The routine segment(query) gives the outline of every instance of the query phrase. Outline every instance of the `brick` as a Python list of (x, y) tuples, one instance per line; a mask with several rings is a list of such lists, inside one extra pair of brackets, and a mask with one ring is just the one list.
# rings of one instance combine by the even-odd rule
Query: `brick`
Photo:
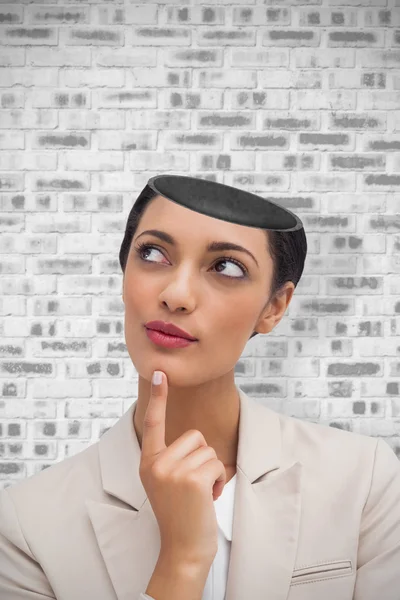
[(329, 160), (329, 168), (333, 170), (364, 170), (381, 171), (386, 168), (386, 157), (379, 154), (363, 153), (355, 154), (356, 153), (348, 154), (344, 153), (340, 154), (335, 154), (331, 153), (328, 158)]
[(57, 133), (43, 132), (45, 133), (33, 132), (31, 139), (31, 145), (33, 149), (56, 148), (79, 148), (86, 149), (90, 148), (90, 135), (86, 132), (76, 132), (70, 133), (61, 132)]
[(329, 31), (327, 38), (327, 47), (336, 47), (340, 46), (345, 47), (384, 47), (384, 32), (380, 31), (376, 32), (371, 30), (366, 30), (362, 31), (358, 30), (337, 30), (333, 31)]
[(337, 256), (339, 257), (329, 257), (323, 261), (318, 257), (309, 257), (310, 268), (312, 268), (314, 273), (318, 274), (331, 273), (341, 273), (354, 274), (356, 271), (356, 261), (355, 257)]
[(246, 48), (242, 49), (238, 48), (232, 48), (229, 50), (230, 60), (230, 64), (235, 67), (258, 67), (262, 68), (267, 67), (289, 67), (290, 55), (291, 50), (283, 48), (258, 49)]
[(350, 6), (354, 6), (358, 7), (367, 6), (365, 7), (372, 6), (376, 6), (380, 7), (381, 6), (386, 7), (387, 3), (387, 0), (330, 0), (330, 5), (335, 6), (343, 6), (341, 5)]
[(386, 88), (386, 74), (381, 72), (367, 72), (364, 70), (357, 70), (353, 69), (352, 71), (346, 70), (337, 70), (328, 74), (328, 84), (330, 89), (376, 88), (381, 89)]
[(246, 30), (245, 28), (235, 29), (214, 27), (209, 29), (199, 29), (196, 33), (197, 42), (199, 46), (206, 46), (223, 44), (225, 46), (235, 45), (246, 46), (254, 46), (256, 42), (256, 32), (253, 30)]
[(161, 87), (176, 87), (180, 88), (185, 87), (191, 87), (192, 83), (192, 74), (189, 69), (172, 69), (157, 67), (153, 68), (141, 67), (134, 67), (127, 75), (129, 76), (129, 80), (134, 87)]
[(355, 191), (356, 187), (356, 183), (355, 174), (351, 173), (342, 173), (338, 172), (337, 174), (316, 174), (298, 173), (297, 178), (297, 186), (299, 191), (325, 191), (329, 192), (334, 191), (341, 191), (346, 192), (351, 191)]
[(326, 291), (330, 294), (335, 295), (341, 295), (339, 294), (347, 295), (350, 293), (357, 295), (362, 294), (377, 294), (382, 295), (383, 291), (383, 278), (374, 276), (368, 277), (358, 277), (351, 276), (347, 277), (327, 277)]
[(157, 99), (155, 90), (149, 89), (135, 89), (122, 91), (118, 89), (113, 90), (99, 91), (95, 93), (97, 97), (96, 102), (98, 108), (119, 108), (123, 107), (132, 108), (138, 107), (139, 108), (157, 108)]
[(206, 147), (215, 150), (222, 150), (222, 135), (218, 133), (201, 132), (185, 133), (178, 133), (170, 132), (172, 133), (165, 132), (163, 139), (163, 145), (167, 150), (178, 149), (203, 149)]
[(211, 90), (175, 91), (163, 90), (160, 94), (162, 104), (161, 108), (166, 109), (195, 109), (199, 108), (206, 109), (220, 109), (223, 105), (223, 96), (224, 92), (216, 89)]
[(283, 109), (285, 110), (289, 109), (290, 103), (290, 99), (289, 92), (284, 90), (269, 90), (239, 91), (231, 90), (231, 107), (235, 109)]
[(262, 122), (262, 128), (269, 130), (274, 129), (294, 131), (299, 130), (319, 130), (321, 127), (321, 115), (316, 110), (313, 114), (309, 111), (295, 111), (269, 110), (265, 115)]
[(210, 6), (192, 6), (188, 7), (168, 6), (166, 10), (165, 22), (169, 24), (178, 25), (224, 25), (226, 18), (226, 9), (220, 6)]
[(326, 320), (325, 335), (332, 337), (332, 336), (336, 337), (338, 335), (349, 337), (364, 337), (366, 336), (383, 338), (383, 322), (378, 319), (370, 319), (366, 320), (358, 319), (354, 317), (339, 319), (333, 319), (331, 318)]
[(54, 155), (52, 156), (44, 152), (37, 152), (33, 151), (28, 154), (24, 151), (16, 151), (12, 152), (8, 151), (0, 151), (0, 159), (2, 168), (13, 170), (22, 169), (26, 171), (34, 171), (42, 169), (53, 171), (57, 169), (57, 157)]
[[(160, 110), (161, 109), (153, 110), (139, 109), (132, 112), (130, 116), (130, 123), (131, 129), (157, 130), (174, 129), (181, 131), (182, 130), (190, 130), (190, 115), (187, 110), (182, 109)], [(137, 135), (135, 132), (134, 136), (135, 144), (137, 143)], [(109, 135), (107, 132), (105, 139), (108, 139)], [(124, 134), (129, 136), (129, 131)], [(118, 133), (119, 138), (123, 133)], [(135, 150), (142, 150), (140, 147)]]
[(56, 25), (89, 24), (90, 13), (89, 12), (89, 7), (66, 7), (68, 6), (61, 7), (45, 6), (47, 7), (33, 6), (28, 6), (25, 7), (24, 11), (26, 22), (32, 25), (40, 25), (44, 26), (52, 24)]
[(242, 26), (255, 25), (290, 25), (290, 18), (291, 14), (289, 9), (275, 6), (270, 8), (262, 6), (256, 6), (252, 7), (234, 7), (232, 14), (232, 24)]
[[(157, 56), (155, 48), (138, 48), (135, 43), (135, 47), (127, 49), (125, 48), (119, 48), (105, 49), (99, 48), (93, 49), (93, 62), (94, 66), (107, 67), (133, 67), (156, 66), (156, 58)], [(79, 53), (85, 50), (84, 48), (80, 48)]]
[(366, 253), (386, 253), (386, 240), (384, 235), (379, 235), (364, 234), (360, 235), (352, 234), (338, 234), (327, 234), (324, 239), (324, 248), (325, 252), (333, 254), (339, 254), (344, 253), (357, 254), (361, 252)]
[(314, 133), (299, 133), (298, 138), (298, 145), (299, 149), (307, 148), (308, 149), (316, 149), (320, 148), (337, 149), (343, 148), (348, 149), (354, 148), (355, 142), (354, 136), (347, 133)]
[(73, 45), (82, 46), (103, 46), (107, 45), (114, 46), (122, 46), (124, 43), (124, 33), (118, 29), (113, 29), (110, 27), (92, 27), (88, 26), (84, 27), (72, 26), (60, 29), (60, 45), (68, 47)]
[(322, 87), (322, 73), (314, 70), (304, 71), (281, 71), (269, 69), (263, 69), (259, 76), (259, 82), (263, 88), (295, 88), (318, 89)]
[(340, 347), (333, 345), (339, 343), (339, 340), (331, 340), (327, 339), (323, 340), (305, 339), (303, 340), (299, 340), (295, 342), (293, 350), (293, 356), (304, 357), (315, 357), (316, 355), (325, 357), (333, 354), (336, 356), (352, 356), (353, 352), (353, 341), (349, 340), (340, 340)]
[(131, 42), (133, 46), (147, 45), (152, 46), (162, 46), (166, 44), (169, 44), (173, 46), (189, 46), (192, 41), (192, 31), (187, 28), (154, 26), (154, 27), (137, 27), (132, 28), (130, 34)]
[(98, 148), (100, 150), (130, 150), (145, 151), (156, 150), (157, 146), (157, 131), (141, 131), (127, 132), (111, 131), (103, 132), (97, 132)]
[[(0, 47), (0, 67), (15, 67), (24, 66), (25, 62), (25, 49), (15, 47), (9, 48), (5, 47)], [(3, 79), (8, 73), (3, 69), (1, 69), (0, 74), (0, 83), (5, 79)]]
[(362, 184), (362, 189), (373, 189), (396, 190), (400, 190), (400, 175), (392, 174), (371, 174), (369, 175), (363, 175)]
[(0, 129), (53, 129), (56, 125), (57, 119), (57, 115), (55, 110), (40, 109), (36, 110), (27, 109), (25, 110), (16, 109), (12, 110), (8, 109), (3, 109), (0, 113)]
[[(103, 71), (99, 69), (88, 70), (74, 69), (69, 69), (67, 68), (58, 73), (60, 85), (67, 87), (76, 88), (113, 87), (115, 88), (124, 86), (125, 78), (123, 71), (117, 68), (107, 68), (107, 77), (104, 77)], [(54, 88), (57, 84), (55, 83), (50, 86)], [(39, 70), (42, 72), (43, 68)]]
[(296, 9), (298, 16), (298, 25), (301, 26), (316, 27), (320, 26), (325, 27), (339, 26), (350, 27), (356, 27), (358, 24), (358, 13), (356, 9), (341, 8), (317, 7), (303, 9), (303, 8)]
[(396, 25), (400, 25), (400, 13), (393, 10), (394, 11), (383, 8), (379, 9), (364, 9), (363, 20), (363, 25), (367, 27), (374, 27)]
[[(58, 80), (58, 73), (56, 68), (39, 68), (35, 69), (19, 68), (16, 67), (11, 69), (5, 65), (0, 70), (0, 87), (10, 88), (14, 86), (18, 86), (39, 88), (43, 86), (52, 88), (57, 86)], [(4, 108), (8, 108), (4, 105), (3, 103)]]
[(0, 23), (10, 25), (12, 24), (23, 23), (23, 9), (24, 8), (9, 4), (3, 7), (0, 4)]
[(382, 151), (380, 152), (400, 151), (400, 135), (393, 136), (393, 135), (387, 136), (381, 136), (371, 139), (366, 139), (364, 143), (365, 150)]
[(90, 48), (80, 48), (78, 53), (74, 48), (51, 48), (51, 53), (47, 48), (33, 47), (28, 47), (26, 50), (26, 64), (39, 67), (46, 66), (55, 67), (74, 66), (89, 67), (91, 64)]
[[(320, 156), (316, 153), (310, 153), (304, 152), (300, 154), (285, 152), (268, 152), (260, 151), (259, 153), (261, 160), (261, 169), (264, 171), (279, 171), (283, 170), (292, 171), (296, 171), (304, 170), (309, 171), (318, 170), (321, 163)], [(297, 203), (291, 208), (296, 209), (300, 209), (300, 207)], [(291, 209), (288, 205), (287, 208)]]
[(190, 166), (187, 152), (174, 151), (174, 153), (167, 153), (160, 151), (131, 151), (130, 153), (129, 159), (132, 169), (146, 171), (189, 171)]
[(210, 66), (221, 67), (223, 64), (223, 53), (222, 49), (203, 49), (189, 48), (191, 49), (179, 50), (165, 50), (163, 53), (163, 64), (170, 67), (175, 67), (184, 66), (182, 67)]
[(313, 90), (313, 92), (297, 90), (291, 93), (292, 102), (291, 103), (292, 108), (299, 110), (306, 110), (310, 109), (314, 110), (318, 109), (341, 110), (354, 110), (356, 107), (356, 94), (360, 93), (352, 90), (340, 91)]
[(246, 190), (259, 194), (262, 189), (264, 193), (269, 190), (274, 191), (285, 191), (289, 190), (289, 175), (284, 173), (278, 175), (274, 173), (270, 174), (254, 173), (256, 174), (226, 172), (226, 184), (239, 187), (245, 186)]
[(124, 167), (124, 158), (121, 152), (114, 151), (88, 152), (80, 152), (78, 149), (73, 151), (66, 151), (64, 155), (64, 167), (66, 170), (79, 171), (121, 171)]
[(363, 91), (358, 92), (359, 106), (360, 110), (386, 110), (395, 109), (400, 106), (400, 92), (384, 91)]
[(400, 49), (385, 48), (384, 50), (364, 48), (358, 55), (359, 59), (358, 66), (362, 68), (383, 68), (388, 69), (395, 68), (399, 68), (400, 62)]
[(276, 28), (263, 32), (262, 37), (262, 45), (265, 46), (269, 45), (278, 46), (286, 46), (298, 48), (304, 46), (310, 46), (315, 47), (320, 44), (320, 32), (315, 30), (308, 30), (302, 29), (298, 30), (290, 29), (274, 29)]
[(131, 405), (138, 393), (138, 378), (124, 339), (124, 311), (118, 255), (128, 212), (150, 176), (161, 172), (192, 173), (256, 193), (299, 214), (307, 231), (308, 253), (304, 272), (285, 316), (272, 333), (247, 344), (234, 369), (240, 387), (278, 412), (336, 428), (386, 438), (400, 459), (400, 423), (398, 337), (400, 333), (400, 221), (400, 10), (400, 0), (388, 5), (387, 0), (285, 0), (220, 0), (218, 4), (170, 0), (158, 3), (90, 2), (0, 2), (3, 36), (0, 47), (0, 375), (0, 487), (7, 487), (80, 451), (99, 439)]
[(371, 130), (386, 131), (387, 127), (387, 113), (374, 111), (369, 113), (355, 112), (339, 112), (339, 111), (329, 115), (329, 129), (350, 130), (358, 130), (363, 131), (371, 129)]
[(204, 129), (255, 129), (255, 115), (249, 115), (249, 113), (245, 111), (242, 112), (238, 111), (222, 111), (224, 112), (217, 111), (213, 112), (209, 111), (198, 111), (197, 116), (197, 127), (199, 130)]
[(296, 68), (352, 68), (356, 66), (356, 56), (355, 51), (350, 48), (343, 49), (337, 48), (319, 48), (317, 53), (313, 48), (296, 48), (298, 47), (292, 49), (293, 56), (294, 60), (293, 65)]
[(20, 46), (25, 45), (33, 46), (37, 45), (44, 46), (53, 46), (58, 44), (58, 31), (56, 28), (46, 27), (30, 27), (16, 26), (14, 27), (6, 27), (2, 28), (2, 41), (9, 45), (16, 45)]
[[(236, 69), (227, 71), (222, 69), (208, 69), (207, 71), (203, 70), (196, 71), (195, 80), (196, 86), (207, 89), (211, 87), (224, 88), (238, 88), (237, 82), (240, 80), (240, 88), (253, 88), (257, 87), (257, 72), (249, 69), (243, 70)], [(263, 83), (262, 82), (259, 78), (259, 83)]]
[(254, 171), (255, 167), (256, 158), (253, 152), (216, 152), (208, 152), (196, 151), (196, 168), (200, 171), (218, 171), (225, 170), (228, 172), (232, 170), (242, 170)]

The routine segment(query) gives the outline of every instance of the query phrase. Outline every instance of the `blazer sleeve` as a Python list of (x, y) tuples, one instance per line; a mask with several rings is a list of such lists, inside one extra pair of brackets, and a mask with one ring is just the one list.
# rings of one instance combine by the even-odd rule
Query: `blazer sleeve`
[(400, 461), (387, 442), (379, 439), (376, 446), (370, 491), (363, 511), (360, 529), (356, 579), (353, 600), (375, 600), (379, 598), (387, 600), (399, 600), (400, 596)]
[(0, 597), (9, 600), (30, 600), (57, 599), (40, 565), (35, 559), (25, 539), (20, 526), (16, 510), (11, 497), (6, 488), (0, 491)]

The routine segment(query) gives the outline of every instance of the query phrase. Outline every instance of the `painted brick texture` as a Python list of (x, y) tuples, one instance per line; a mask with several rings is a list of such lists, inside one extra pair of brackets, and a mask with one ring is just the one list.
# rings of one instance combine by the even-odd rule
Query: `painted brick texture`
[(0, 487), (7, 487), (89, 446), (114, 424), (137, 397), (137, 373), (129, 358), (124, 337), (122, 281), (118, 255), (130, 207), (150, 176), (163, 172), (194, 174), (259, 193), (296, 212), (305, 224), (309, 249), (303, 276), (283, 319), (271, 333), (249, 341), (236, 368), (236, 381), (243, 390), (281, 413), (384, 438), (400, 456), (400, 0), (221, 0), (217, 2), (164, 0), (158, 2), (27, 0), (0, 3)]

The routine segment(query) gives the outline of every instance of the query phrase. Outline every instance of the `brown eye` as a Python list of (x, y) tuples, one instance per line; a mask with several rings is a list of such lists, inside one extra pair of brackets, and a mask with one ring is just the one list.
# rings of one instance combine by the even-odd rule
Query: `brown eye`
[[(247, 269), (238, 261), (232, 257), (228, 257), (222, 257), (217, 260), (215, 264), (228, 263), (232, 263), (239, 268), (240, 268), (243, 274), (242, 276), (235, 276), (227, 275), (220, 273), (225, 277), (229, 279), (242, 279), (247, 276)], [(161, 250), (155, 246), (150, 244), (145, 243), (141, 243), (134, 249), (142, 261), (151, 263), (157, 261), (151, 261), (144, 257), (144, 254), (148, 251), (152, 250), (156, 250), (162, 254)]]

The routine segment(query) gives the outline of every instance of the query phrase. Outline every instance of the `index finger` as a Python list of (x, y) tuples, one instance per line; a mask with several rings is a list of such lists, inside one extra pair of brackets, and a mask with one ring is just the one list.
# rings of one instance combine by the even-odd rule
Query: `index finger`
[(142, 455), (148, 457), (152, 457), (158, 454), (166, 448), (165, 439), (166, 400), (167, 399), (165, 375), (160, 371), (162, 377), (162, 381), (159, 385), (155, 385), (152, 380), (150, 397), (144, 418), (143, 424), (142, 447)]

